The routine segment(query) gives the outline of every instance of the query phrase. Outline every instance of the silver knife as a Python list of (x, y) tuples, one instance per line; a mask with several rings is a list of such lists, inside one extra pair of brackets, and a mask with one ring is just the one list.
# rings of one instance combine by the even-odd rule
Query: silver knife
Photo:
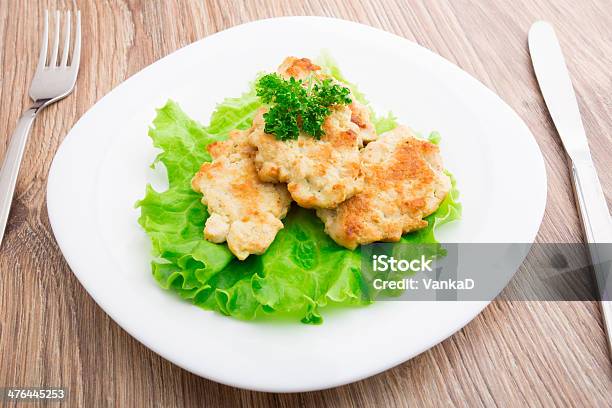
[(612, 240), (612, 222), (604, 194), (592, 160), (586, 136), (571, 81), (558, 40), (551, 23), (540, 21), (533, 24), (529, 31), (528, 41), (531, 58), (540, 89), (556, 128), (571, 161), (573, 186), (583, 227), (601, 298), (602, 315), (607, 334), (609, 348), (612, 353), (612, 281), (610, 265), (611, 258), (610, 251)]

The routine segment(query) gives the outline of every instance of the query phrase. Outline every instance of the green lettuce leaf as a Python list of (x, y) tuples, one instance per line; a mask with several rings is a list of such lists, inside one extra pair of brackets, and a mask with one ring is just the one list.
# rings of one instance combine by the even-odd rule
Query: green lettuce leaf
[[(218, 105), (206, 127), (188, 117), (175, 102), (169, 101), (159, 110), (149, 133), (155, 147), (161, 150), (154, 165), (159, 161), (167, 170), (169, 188), (165, 191), (157, 191), (148, 185), (143, 199), (136, 204), (142, 213), (138, 221), (152, 241), (152, 275), (159, 285), (202, 308), (240, 319), (261, 319), (278, 318), (300, 319), (303, 323), (317, 324), (322, 322), (321, 309), (333, 305), (353, 306), (369, 304), (376, 294), (369, 293), (369, 286), (361, 272), (361, 250), (351, 251), (336, 244), (324, 231), (324, 227), (313, 211), (294, 206), (284, 220), (284, 226), (265, 254), (238, 261), (224, 245), (207, 242), (203, 236), (204, 224), (208, 214), (199, 194), (191, 190), (191, 179), (202, 163), (211, 159), (205, 148), (212, 142), (225, 139), (231, 130), (248, 128), (256, 111), (261, 105), (252, 83), (249, 90), (238, 98), (228, 98)], [(453, 189), (436, 212), (428, 217), (429, 226), (423, 230), (403, 236), (402, 241), (416, 243), (435, 243), (435, 229), (445, 223), (459, 218), (461, 210), (453, 178)], [(318, 63), (329, 73), (349, 86), (357, 100), (367, 104), (366, 99), (353, 84), (348, 83), (329, 55), (323, 54)], [(373, 115), (377, 132), (393, 129), (397, 123), (391, 113), (381, 116)]]

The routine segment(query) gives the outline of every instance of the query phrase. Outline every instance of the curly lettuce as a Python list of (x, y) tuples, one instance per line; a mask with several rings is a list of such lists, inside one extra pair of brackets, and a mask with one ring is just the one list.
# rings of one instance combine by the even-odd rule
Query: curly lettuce
[[(151, 240), (153, 257), (152, 274), (159, 285), (200, 307), (240, 319), (287, 317), (300, 320), (304, 323), (317, 324), (322, 322), (321, 309), (331, 304), (352, 306), (368, 304), (375, 297), (361, 272), (360, 249), (352, 251), (338, 245), (324, 232), (324, 227), (313, 211), (294, 206), (283, 221), (284, 227), (266, 252), (260, 256), (251, 256), (244, 261), (237, 260), (224, 244), (217, 244), (206, 241), (203, 236), (203, 230), (208, 214), (199, 194), (191, 189), (190, 181), (203, 162), (211, 160), (206, 148), (212, 142), (226, 139), (230, 130), (249, 128), (255, 113), (261, 104), (252, 84), (250, 89), (238, 98), (228, 98), (218, 105), (206, 127), (187, 116), (176, 102), (170, 100), (158, 112), (149, 133), (155, 147), (161, 150), (156, 160), (167, 169), (169, 189), (158, 192), (147, 184), (144, 198), (136, 204), (141, 212), (139, 223)], [(436, 212), (428, 217), (428, 228), (404, 236), (401, 241), (417, 243), (435, 243), (435, 229), (444, 223), (460, 218), (461, 208), (453, 179), (453, 189)], [(393, 129), (397, 124), (392, 114), (382, 116), (373, 115), (377, 132)], [(320, 61), (325, 70), (339, 80), (348, 83), (329, 56), (324, 56), (324, 61)], [(365, 98), (354, 85), (349, 84), (355, 97), (366, 104)]]

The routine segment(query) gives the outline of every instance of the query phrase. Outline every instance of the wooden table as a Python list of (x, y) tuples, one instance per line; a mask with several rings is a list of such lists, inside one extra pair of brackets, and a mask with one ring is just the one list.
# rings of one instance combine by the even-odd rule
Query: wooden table
[[(595, 161), (608, 199), (612, 198), (612, 71), (612, 1), (569, 1), (431, 1), (355, 0), (292, 2), (166, 1), (75, 1), (83, 14), (85, 47), (76, 91), (70, 97), (46, 110), (35, 124), (25, 156), (5, 240), (0, 250), (0, 386), (67, 386), (70, 406), (249, 406), (409, 406), (454, 405), (485, 406), (544, 405), (604, 406), (612, 402), (612, 372), (598, 305), (591, 302), (495, 302), (457, 334), (423, 354), (391, 370), (361, 382), (321, 392), (285, 395), (243, 391), (200, 378), (172, 365), (140, 344), (110, 320), (78, 283), (65, 262), (50, 230), (45, 201), (46, 181), (50, 163), (61, 140), (78, 118), (108, 91), (145, 66), (183, 46), (218, 31), (252, 20), (283, 15), (324, 15), (354, 20), (393, 32), (437, 52), (479, 79), (511, 105), (533, 132), (545, 157), (549, 181), (548, 206), (538, 238), (539, 242), (576, 242), (582, 239), (563, 150), (539, 92), (528, 56), (527, 32), (532, 22), (542, 18), (553, 22), (566, 54)], [(4, 155), (10, 134), (28, 101), (27, 91), (37, 60), (43, 8), (71, 8), (73, 1), (3, 0), (0, 4), (0, 156)]]

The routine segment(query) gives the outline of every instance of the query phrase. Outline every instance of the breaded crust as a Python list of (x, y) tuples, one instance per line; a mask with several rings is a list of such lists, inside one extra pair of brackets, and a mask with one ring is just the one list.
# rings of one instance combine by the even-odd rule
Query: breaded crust
[[(282, 62), (277, 71), (285, 79), (292, 77), (303, 80), (307, 79), (311, 74), (322, 80), (328, 78), (333, 79), (321, 72), (321, 67), (315, 64), (309, 58), (298, 58), (289, 56)], [(370, 119), (371, 113), (369, 109), (361, 103), (351, 94), (352, 103), (348, 106), (351, 112), (351, 121), (359, 127), (359, 134), (363, 142), (367, 143), (371, 141), (376, 140), (377, 136), (375, 129)], [(334, 82), (342, 84), (334, 79)]]
[(250, 254), (262, 254), (271, 244), (279, 230), (283, 228), (281, 220), (287, 213), (291, 200), (285, 185), (262, 182), (259, 178), (253, 161), (256, 151), (247, 141), (246, 132), (236, 130), (231, 132), (228, 140), (213, 143), (207, 147), (213, 159), (210, 163), (204, 163), (192, 180), (192, 186), (194, 190), (203, 194), (202, 202), (206, 205), (210, 215), (206, 222), (204, 232), (205, 238), (211, 242), (220, 243), (226, 241), (230, 250), (238, 259), (243, 260)]
[(298, 58), (289, 56), (282, 62), (277, 71), (283, 78), (287, 79), (291, 77), (303, 80), (313, 73), (322, 80), (324, 76), (321, 72), (321, 67), (315, 64), (309, 58)]
[[(324, 135), (318, 140), (308, 135), (300, 134), (297, 140), (279, 141), (274, 136), (264, 132), (265, 123), (263, 118), (266, 108), (262, 108), (255, 117), (248, 137), (251, 144), (257, 148), (255, 162), (259, 176), (264, 182), (286, 182), (291, 196), (300, 206), (308, 208), (333, 208), (364, 189), (360, 166), (359, 148), (363, 146), (364, 138), (372, 140), (375, 133), (371, 124), (369, 110), (355, 101), (350, 106), (332, 106), (332, 111), (323, 124)], [(281, 76), (304, 79), (311, 75), (324, 79), (325, 75), (319, 72), (321, 68), (305, 58), (288, 57), (281, 65), (278, 71)]]
[(428, 222), (422, 219), (435, 211), (446, 196), (451, 186), (450, 178), (445, 174), (438, 146), (428, 141), (415, 137), (409, 128), (401, 126), (380, 136), (378, 140), (367, 145), (362, 152), (362, 167), (365, 179), (365, 187), (364, 191), (339, 205), (336, 209), (317, 209), (317, 214), (325, 224), (325, 231), (339, 244), (351, 250), (359, 245), (379, 241), (398, 242), (403, 234), (426, 227)]
[(285, 182), (292, 198), (301, 206), (307, 208), (332, 208), (359, 192), (363, 189), (359, 151), (360, 141), (354, 125), (350, 120), (350, 111), (344, 108), (335, 110), (325, 121), (323, 127), (326, 133), (319, 141), (307, 135), (300, 134), (297, 140), (278, 141), (274, 135), (265, 133), (263, 116), (265, 109), (260, 110), (255, 117), (249, 135), (249, 140), (257, 149), (255, 163), (261, 180), (269, 182)]

